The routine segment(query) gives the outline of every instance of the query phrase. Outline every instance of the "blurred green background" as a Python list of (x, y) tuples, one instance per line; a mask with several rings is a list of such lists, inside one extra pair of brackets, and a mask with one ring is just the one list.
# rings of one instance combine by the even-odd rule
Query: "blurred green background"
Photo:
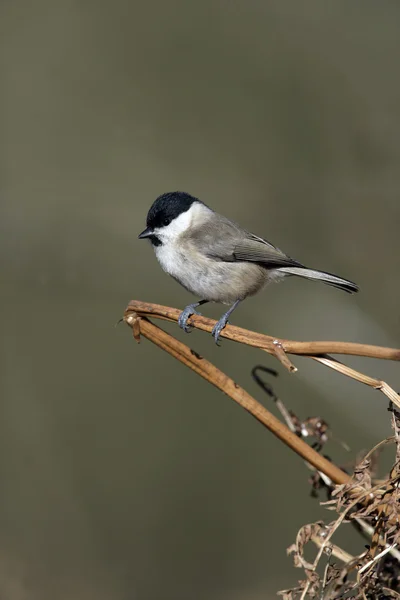
[[(301, 524), (333, 516), (309, 496), (308, 471), (299, 459), (231, 401), (146, 341), (137, 347), (127, 326), (113, 327), (131, 298), (184, 307), (193, 298), (160, 270), (150, 245), (137, 240), (151, 202), (161, 193), (177, 189), (190, 192), (306, 264), (355, 280), (363, 291), (356, 297), (294, 278), (244, 303), (234, 314), (234, 324), (293, 339), (339, 339), (399, 346), (400, 90), (398, 67), (400, 46), (399, 3), (223, 1), (52, 1), (2, 0), (0, 11), (1, 77), (1, 246), (0, 595), (8, 600), (41, 599), (192, 600), (256, 600), (270, 598), (302, 577), (285, 553)], [(326, 451), (342, 464), (390, 433), (384, 396), (304, 359), (294, 359), (300, 373), (291, 376), (268, 355), (224, 341), (220, 349), (201, 331), (187, 337), (173, 324), (165, 328), (209, 358), (264, 402), (268, 403), (249, 376), (253, 365), (260, 362), (279, 369), (276, 392), (300, 416), (321, 415), (352, 448), (350, 456), (332, 442)], [(369, 360), (347, 361), (399, 388), (398, 366)], [(362, 542), (350, 532), (340, 540), (349, 552), (361, 551)], [(205, 315), (220, 317), (222, 306), (204, 307)]]

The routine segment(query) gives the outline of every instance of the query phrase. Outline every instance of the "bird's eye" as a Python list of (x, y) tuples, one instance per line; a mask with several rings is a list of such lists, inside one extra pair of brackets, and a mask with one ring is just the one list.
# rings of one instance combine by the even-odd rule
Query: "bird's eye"
[(162, 223), (163, 223), (163, 226), (165, 226), (169, 225), (171, 221), (170, 220), (169, 218), (165, 218)]

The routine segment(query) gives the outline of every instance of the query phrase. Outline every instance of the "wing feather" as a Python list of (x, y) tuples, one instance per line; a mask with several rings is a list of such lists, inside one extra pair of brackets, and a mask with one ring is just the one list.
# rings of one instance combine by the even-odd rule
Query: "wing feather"
[(276, 247), (265, 240), (250, 233), (240, 227), (235, 223), (227, 219), (221, 215), (218, 215), (218, 220), (211, 220), (204, 223), (195, 231), (191, 230), (191, 242), (204, 252), (205, 248), (208, 256), (216, 260), (220, 260), (226, 262), (234, 262), (236, 261), (257, 263), (268, 268), (274, 268), (294, 266), (304, 266), (298, 262), (289, 257)]
[(276, 267), (301, 266), (298, 262), (289, 257), (280, 250), (268, 242), (249, 233), (247, 237), (236, 244), (233, 253), (236, 260), (241, 261), (255, 262), (268, 267)]

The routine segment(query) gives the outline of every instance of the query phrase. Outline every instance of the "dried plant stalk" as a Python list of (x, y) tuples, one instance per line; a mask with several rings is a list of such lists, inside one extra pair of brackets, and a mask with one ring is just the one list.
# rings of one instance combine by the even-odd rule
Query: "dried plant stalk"
[[(221, 337), (263, 349), (272, 354), (276, 353), (273, 347), (277, 340), (282, 346), (285, 352), (291, 354), (303, 355), (342, 354), (390, 360), (400, 361), (400, 349), (395, 349), (364, 344), (346, 342), (326, 341), (310, 341), (302, 342), (283, 339), (254, 332), (232, 325), (227, 325), (221, 333)], [(179, 309), (133, 300), (127, 306), (125, 313), (134, 312), (140, 316), (152, 317), (170, 321), (177, 322), (181, 312)], [(204, 331), (211, 332), (216, 321), (199, 315), (192, 315), (189, 320), (191, 326)]]
[[(225, 338), (261, 349), (276, 357), (290, 372), (298, 371), (286, 354), (291, 354), (307, 356), (349, 377), (380, 391), (386, 396), (400, 409), (400, 396), (386, 382), (370, 377), (351, 368), (332, 357), (328, 354), (338, 354), (400, 361), (400, 349), (396, 349), (371, 345), (347, 342), (327, 341), (311, 341), (303, 342), (288, 340), (262, 334), (231, 325), (227, 325), (220, 335)], [(150, 317), (177, 322), (181, 311), (170, 307), (133, 300), (129, 304), (125, 312), (125, 321), (131, 313), (139, 316)], [(211, 332), (216, 321), (199, 315), (193, 315), (190, 319), (190, 325), (204, 331)]]
[[(276, 436), (304, 459), (308, 465), (316, 469), (331, 491), (333, 499), (325, 503), (335, 508), (340, 514), (336, 520), (328, 525), (316, 523), (303, 527), (299, 532), (296, 543), (290, 550), (294, 553), (296, 566), (303, 567), (306, 579), (296, 588), (278, 593), (288, 600), (323, 597), (327, 600), (335, 600), (351, 590), (357, 599), (376, 598), (381, 592), (390, 597), (400, 597), (394, 590), (397, 573), (388, 562), (383, 573), (382, 563), (389, 554), (396, 561), (399, 555), (400, 531), (398, 510), (400, 477), (400, 412), (393, 410), (393, 424), (395, 435), (383, 441), (370, 451), (356, 468), (352, 477), (317, 452), (291, 429), (285, 425), (229, 377), (208, 361), (184, 344), (149, 321), (148, 316), (171, 321), (177, 321), (180, 313), (177, 309), (132, 300), (127, 308), (123, 319), (132, 329), (134, 338), (139, 342), (142, 335), (173, 356), (226, 394), (251, 414)], [(287, 353), (307, 356), (351, 378), (381, 391), (396, 405), (400, 407), (400, 397), (387, 383), (370, 377), (351, 368), (332, 357), (328, 353), (343, 354), (393, 360), (400, 360), (400, 350), (361, 344), (342, 342), (300, 342), (275, 338), (228, 325), (222, 332), (222, 337), (262, 349), (276, 357), (291, 373), (297, 370), (288, 357)], [(375, 518), (375, 528), (371, 527), (372, 539), (368, 550), (355, 557), (331, 542), (331, 538), (339, 527), (347, 520), (365, 524), (365, 519)], [(397, 446), (396, 461), (387, 480), (372, 483), (370, 469), (372, 456), (379, 447), (395, 441)], [(322, 579), (316, 570), (324, 554), (335, 557), (344, 564), (338, 569), (328, 561)], [(211, 331), (216, 321), (195, 315), (191, 319), (191, 325), (205, 331)], [(306, 562), (303, 555), (303, 546), (310, 540), (318, 547), (318, 553), (313, 563)], [(356, 573), (356, 581), (346, 580), (351, 573)], [(390, 588), (385, 586), (386, 581), (391, 584)]]
[(124, 319), (128, 325), (132, 327), (136, 339), (138, 342), (137, 331), (140, 326), (140, 334), (151, 341), (183, 363), (234, 400), (273, 433), (282, 441), (318, 470), (323, 472), (334, 482), (343, 484), (349, 481), (348, 475), (313, 449), (242, 388), (233, 380), (207, 360), (178, 340), (152, 323), (146, 318), (139, 318), (130, 311)]

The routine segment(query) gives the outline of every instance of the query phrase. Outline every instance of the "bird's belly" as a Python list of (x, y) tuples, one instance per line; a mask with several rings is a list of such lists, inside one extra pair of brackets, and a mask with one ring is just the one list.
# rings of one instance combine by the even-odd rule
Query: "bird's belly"
[(237, 300), (256, 293), (267, 283), (267, 271), (255, 264), (242, 262), (224, 262), (211, 259), (205, 256), (198, 255), (191, 260), (189, 254), (172, 247), (159, 246), (155, 248), (157, 258), (164, 271), (168, 273), (187, 289), (201, 299), (227, 304), (231, 304)]

